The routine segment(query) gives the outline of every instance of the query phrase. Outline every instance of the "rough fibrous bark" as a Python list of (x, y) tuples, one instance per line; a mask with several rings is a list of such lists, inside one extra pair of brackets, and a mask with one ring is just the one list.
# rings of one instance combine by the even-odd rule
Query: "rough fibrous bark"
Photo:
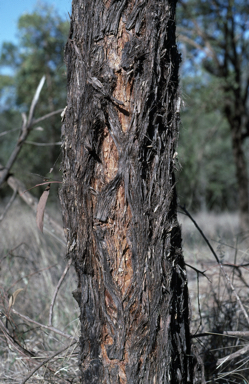
[(68, 97), (63, 128), (63, 161), (64, 183), (60, 193), (69, 253), (73, 260), (78, 277), (78, 289), (73, 293), (80, 306), (81, 333), (80, 344), (81, 383), (183, 383), (192, 382), (192, 361), (190, 349), (187, 281), (181, 247), (181, 234), (176, 215), (176, 198), (174, 172), (174, 157), (177, 138), (179, 117), (178, 86), (178, 69), (180, 60), (175, 41), (175, 1), (144, 0), (73, 0), (70, 34), (65, 53), (68, 75)]

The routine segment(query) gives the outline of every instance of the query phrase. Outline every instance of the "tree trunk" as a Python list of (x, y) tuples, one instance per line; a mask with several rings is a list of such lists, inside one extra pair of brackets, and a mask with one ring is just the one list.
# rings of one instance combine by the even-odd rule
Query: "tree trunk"
[[(230, 102), (229, 93), (226, 99), (227, 101), (224, 110), (224, 114), (229, 124), (231, 131), (233, 153), (235, 165), (236, 173), (236, 177), (238, 185), (238, 201), (239, 215), (240, 229), (243, 234), (248, 234), (249, 226), (249, 198), (248, 177), (247, 164), (246, 160), (243, 146), (243, 142), (247, 136), (247, 132), (246, 128), (243, 123), (247, 121), (246, 113), (246, 109), (244, 106), (243, 98), (241, 96), (241, 92), (240, 88), (233, 89), (233, 103)], [(225, 92), (231, 91), (226, 88), (225, 88)], [(239, 84), (239, 81), (236, 82)]]
[(81, 325), (80, 356), (81, 383), (143, 383), (193, 383), (193, 362), (190, 349), (189, 318), (187, 281), (181, 246), (181, 233), (176, 214), (176, 197), (174, 171), (174, 156), (178, 132), (178, 69), (180, 60), (175, 41), (175, 1), (150, 0), (146, 1), (130, 0), (73, 0), (70, 34), (65, 53), (68, 72), (68, 97), (63, 130), (63, 163), (64, 183), (60, 194), (69, 255), (73, 260), (78, 277), (78, 288), (73, 294), (79, 304)]
[(238, 183), (238, 195), (239, 203), (238, 201), (239, 211), (240, 229), (244, 234), (248, 234), (249, 226), (249, 201), (248, 180), (247, 165), (244, 153), (242, 140), (241, 127), (237, 127), (236, 121), (230, 124), (231, 128), (234, 159), (235, 162), (236, 176)]

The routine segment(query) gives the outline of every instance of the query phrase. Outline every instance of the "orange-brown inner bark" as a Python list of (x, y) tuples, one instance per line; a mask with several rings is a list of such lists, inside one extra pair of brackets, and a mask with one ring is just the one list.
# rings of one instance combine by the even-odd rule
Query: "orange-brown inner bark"
[[(106, 231), (106, 235), (105, 239), (110, 261), (113, 280), (117, 289), (120, 293), (121, 300), (127, 292), (132, 280), (133, 273), (131, 255), (131, 250), (127, 241), (127, 237), (131, 218), (131, 211), (126, 200), (123, 181), (118, 189), (113, 216), (109, 218), (107, 223), (98, 223), (98, 225), (104, 226)], [(117, 107), (118, 116), (123, 132), (127, 132), (130, 123), (132, 106), (132, 87), (125, 74), (121, 66), (122, 51), (126, 42), (130, 39), (129, 33), (126, 31), (124, 23), (120, 21), (118, 37), (111, 36), (105, 37), (106, 57), (116, 76), (117, 81), (113, 96), (125, 104), (121, 108)], [(104, 137), (102, 145), (102, 164), (98, 164), (100, 177), (96, 178), (94, 184), (94, 189), (100, 193), (102, 186), (113, 180), (117, 173), (119, 160), (118, 151), (107, 127), (104, 129)], [(109, 330), (105, 325), (103, 328), (103, 335), (101, 347), (104, 364), (111, 366), (119, 365), (119, 375), (120, 383), (124, 384), (127, 383), (125, 368), (128, 360), (127, 351), (124, 352), (123, 361), (109, 359), (105, 348), (113, 343), (113, 337)], [(117, 314), (117, 309), (112, 299), (111, 294), (105, 289), (105, 299), (106, 311), (114, 321)]]

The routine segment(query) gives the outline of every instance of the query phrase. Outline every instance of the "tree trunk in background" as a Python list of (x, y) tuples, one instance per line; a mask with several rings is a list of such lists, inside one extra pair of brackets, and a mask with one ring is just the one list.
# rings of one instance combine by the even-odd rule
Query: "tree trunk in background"
[[(244, 143), (245, 139), (249, 136), (247, 125), (246, 99), (242, 95), (242, 91), (239, 86), (234, 88), (226, 86), (224, 88), (225, 100), (225, 104), (223, 112), (229, 124), (231, 132), (233, 153), (235, 165), (236, 175), (238, 186), (238, 197), (239, 219), (240, 229), (242, 233), (248, 237), (249, 225), (249, 197), (248, 176), (247, 163), (245, 154)], [(240, 84), (240, 72), (236, 72), (237, 79), (236, 84)], [(233, 97), (231, 102), (231, 92)], [(249, 241), (247, 237), (247, 244)]]
[(240, 228), (244, 235), (248, 235), (249, 227), (249, 201), (248, 178), (247, 165), (243, 148), (242, 133), (241, 125), (237, 126), (236, 121), (230, 124), (232, 137), (232, 142), (236, 173), (236, 176), (238, 184), (238, 198), (239, 214)]
[[(246, 127), (247, 123), (246, 100), (242, 96), (242, 92), (239, 86), (233, 90), (233, 104), (228, 96), (232, 89), (227, 87), (223, 90), (228, 93), (224, 110), (224, 114), (229, 124), (231, 131), (233, 153), (235, 165), (237, 182), (238, 184), (238, 200), (240, 231), (247, 236), (249, 229), (249, 198), (248, 175), (247, 165), (244, 146), (244, 141), (249, 135), (248, 128)], [(240, 84), (239, 77), (239, 73), (236, 74), (238, 78), (236, 84)], [(248, 237), (246, 242), (249, 243)]]
[(174, 172), (174, 156), (178, 132), (178, 69), (180, 59), (175, 42), (175, 1), (150, 0), (146, 1), (130, 0), (74, 0), (72, 6), (71, 29), (65, 52), (68, 72), (68, 97), (63, 130), (63, 161), (64, 183), (60, 193), (69, 254), (73, 259), (78, 278), (78, 289), (73, 293), (80, 306), (81, 335), (80, 340), (80, 367), (82, 383), (127, 383), (134, 384), (193, 383), (193, 361), (190, 350), (189, 319), (187, 281), (181, 246), (181, 233), (176, 214), (176, 198)]

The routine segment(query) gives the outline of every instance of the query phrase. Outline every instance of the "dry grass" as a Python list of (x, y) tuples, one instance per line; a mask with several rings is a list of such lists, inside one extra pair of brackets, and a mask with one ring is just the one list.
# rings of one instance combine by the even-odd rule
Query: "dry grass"
[[(7, 316), (0, 319), (11, 335), (24, 349), (35, 354), (34, 358), (17, 349), (18, 345), (11, 345), (11, 338), (7, 341), (2, 332), (0, 336), (0, 383), (21, 383), (33, 369), (57, 352), (70, 344), (70, 340), (47, 329), (25, 321), (8, 309), (10, 295), (18, 289), (23, 288), (17, 297), (14, 306), (16, 311), (44, 325), (48, 324), (49, 312), (52, 296), (67, 263), (63, 239), (57, 239), (47, 232), (43, 235), (38, 232), (33, 213), (17, 200), (5, 218), (0, 224), (1, 238), (0, 258), (1, 262), (0, 293), (0, 310)], [(179, 220), (182, 225), (184, 255), (186, 263), (201, 271), (205, 270), (206, 277), (199, 274), (199, 285), (196, 271), (187, 266), (192, 313), (192, 335), (207, 332), (215, 332), (215, 336), (211, 335), (193, 338), (204, 359), (207, 382), (218, 383), (247, 383), (249, 376), (249, 359), (246, 353), (224, 364), (217, 370), (217, 360), (230, 355), (248, 344), (247, 337), (224, 337), (224, 331), (249, 331), (249, 326), (239, 306), (231, 286), (224, 281), (218, 265), (203, 239), (187, 216), (179, 214)], [(242, 301), (246, 311), (249, 305), (248, 295), (249, 267), (234, 267), (248, 262), (247, 239), (240, 234), (238, 228), (238, 217), (234, 214), (224, 214), (218, 215), (204, 213), (193, 216), (213, 246), (220, 260), (226, 265), (225, 269)], [(29, 384), (44, 383), (78, 383), (77, 343), (53, 358), (38, 370), (27, 380)], [(76, 287), (76, 278), (72, 267), (69, 271), (61, 287), (54, 307), (53, 326), (68, 335), (77, 339), (79, 335), (78, 306), (70, 294)], [(59, 216), (56, 210), (50, 210), (52, 217)]]
[[(213, 335), (207, 335), (193, 338), (199, 346), (204, 362), (207, 382), (218, 383), (247, 383), (249, 379), (249, 363), (248, 352), (230, 360), (216, 368), (220, 363), (222, 358), (227, 357), (248, 345), (248, 336), (242, 336), (224, 337), (225, 331), (249, 331), (249, 324), (245, 317), (234, 292), (233, 287), (241, 300), (246, 312), (249, 306), (248, 290), (249, 286), (249, 255), (247, 234), (239, 234), (238, 218), (236, 214), (225, 213), (220, 215), (200, 213), (193, 217), (210, 242), (220, 260), (223, 264), (229, 280), (224, 279), (221, 269), (203, 238), (189, 218), (183, 215), (179, 215), (179, 220), (182, 224), (183, 244), (183, 249), (186, 263), (205, 273), (206, 277), (187, 266), (192, 315), (192, 334), (216, 333)], [(237, 266), (244, 265), (242, 268)]]
[[(62, 239), (56, 239), (45, 230), (43, 235), (38, 232), (33, 212), (17, 200), (0, 225), (1, 239), (0, 258), (1, 262), (0, 295), (0, 309), (5, 316), (1, 320), (15, 341), (28, 351), (34, 353), (35, 357), (30, 357), (25, 353), (19, 353), (17, 344), (11, 345), (11, 339), (6, 342), (6, 338), (1, 333), (0, 344), (0, 383), (19, 383), (42, 361), (70, 344), (70, 340), (49, 330), (28, 322), (7, 309), (9, 305), (8, 299), (17, 289), (24, 288), (17, 297), (14, 306), (16, 311), (44, 325), (48, 325), (49, 311), (52, 297), (59, 280), (68, 262), (65, 256), (65, 246)], [(53, 326), (66, 334), (77, 339), (79, 335), (78, 307), (71, 293), (76, 287), (76, 278), (71, 267), (63, 282), (56, 299), (53, 314)], [(60, 354), (38, 370), (27, 383), (77, 383), (77, 344)]]
[[(210, 242), (221, 262), (227, 264), (226, 271), (229, 275), (237, 288), (241, 294), (245, 294), (243, 279), (249, 283), (249, 266), (241, 268), (240, 273), (232, 267), (235, 265), (246, 264), (249, 260), (249, 250), (246, 236), (239, 233), (238, 217), (236, 214), (226, 213), (218, 215), (210, 213), (198, 213), (194, 218)], [(182, 226), (183, 248), (184, 256), (186, 263), (204, 272), (208, 279), (200, 275), (199, 296), (200, 300), (207, 295), (207, 291), (210, 291), (210, 286), (218, 287), (222, 291), (220, 279), (220, 268), (202, 236), (188, 217), (180, 214), (179, 219)], [(196, 273), (192, 268), (187, 268), (189, 288), (193, 313), (194, 317), (199, 317), (195, 310), (198, 306), (197, 297), (197, 286)], [(224, 293), (226, 296), (226, 288)]]

